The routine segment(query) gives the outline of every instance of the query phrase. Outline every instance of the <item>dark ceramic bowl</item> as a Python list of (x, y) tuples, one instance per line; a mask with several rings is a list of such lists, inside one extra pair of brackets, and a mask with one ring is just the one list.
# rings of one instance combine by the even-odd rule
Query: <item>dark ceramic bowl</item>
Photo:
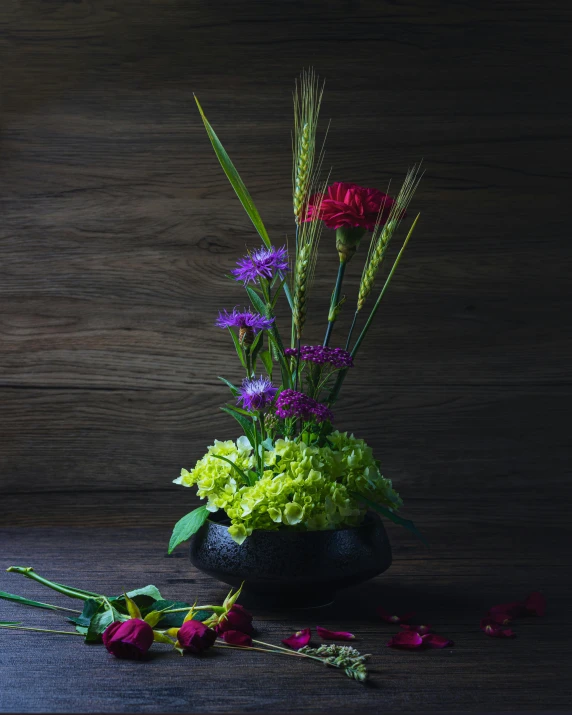
[(278, 531), (255, 531), (239, 546), (228, 534), (226, 517), (217, 513), (211, 516), (191, 540), (190, 549), (191, 563), (200, 570), (229, 585), (238, 586), (245, 581), (244, 595), (251, 600), (259, 600), (270, 606), (310, 607), (330, 604), (338, 590), (370, 579), (388, 569), (392, 561), (391, 547), (382, 522), (376, 515), (369, 512), (361, 526), (334, 530), (305, 532), (285, 529)]

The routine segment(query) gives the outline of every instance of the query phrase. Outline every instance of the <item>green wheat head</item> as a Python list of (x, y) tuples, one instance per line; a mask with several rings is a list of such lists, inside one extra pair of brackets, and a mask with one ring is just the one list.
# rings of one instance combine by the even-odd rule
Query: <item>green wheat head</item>
[(296, 83), (294, 94), (294, 131), (292, 139), (293, 161), (293, 206), (296, 223), (300, 224), (306, 212), (308, 201), (311, 195), (310, 188), (319, 170), (323, 153), (323, 148), (316, 160), (316, 135), (319, 112), (323, 93), (323, 82), (321, 85), (318, 77), (313, 70), (302, 70), (300, 78)]
[(361, 277), (357, 305), (357, 312), (362, 309), (374, 285), (376, 277), (392, 238), (401, 221), (402, 216), (409, 205), (421, 178), (419, 173), (420, 165), (414, 165), (407, 173), (401, 189), (391, 209), (386, 223), (382, 226), (380, 222), (383, 210), (382, 205), (378, 220), (373, 233), (368, 254)]

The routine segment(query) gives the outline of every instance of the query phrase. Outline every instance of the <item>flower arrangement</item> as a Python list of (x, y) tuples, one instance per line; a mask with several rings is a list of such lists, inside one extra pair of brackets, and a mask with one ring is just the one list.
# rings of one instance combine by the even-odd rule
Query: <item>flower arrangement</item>
[[(317, 131), (323, 88), (313, 71), (303, 71), (294, 91), (293, 174), (294, 246), (274, 246), (251, 197), (197, 100), (203, 123), (221, 165), (264, 245), (239, 258), (230, 278), (244, 288), (249, 305), (221, 311), (215, 325), (228, 332), (245, 376), (239, 385), (221, 376), (233, 399), (221, 408), (238, 422), (242, 434), (234, 441), (216, 441), (190, 471), (184, 468), (175, 483), (197, 489), (198, 496), (207, 502), (182, 518), (174, 528), (168, 552), (197, 532), (212, 511), (224, 510), (229, 522), (229, 533), (239, 545), (255, 530), (320, 530), (359, 525), (370, 508), (417, 533), (413, 523), (397, 514), (403, 502), (389, 479), (384, 477), (370, 447), (363, 440), (335, 429), (334, 409), (347, 373), (354, 368), (359, 351), (420, 216), (415, 217), (385, 279), (376, 287), (390, 244), (407, 217), (408, 208), (421, 177), (418, 165), (409, 170), (395, 198), (377, 189), (320, 179), (325, 148), (318, 146)], [(334, 231), (339, 264), (321, 345), (302, 342), (309, 317), (309, 297), (318, 259), (318, 248), (324, 229)], [(354, 258), (367, 231), (371, 236), (357, 293), (351, 328), (338, 347), (330, 346), (338, 317), (348, 301), (342, 291), (346, 266)], [(292, 318), (287, 337), (277, 320), (276, 309), (279, 300), (286, 301)], [(354, 340), (354, 336), (368, 303), (370, 310)]]

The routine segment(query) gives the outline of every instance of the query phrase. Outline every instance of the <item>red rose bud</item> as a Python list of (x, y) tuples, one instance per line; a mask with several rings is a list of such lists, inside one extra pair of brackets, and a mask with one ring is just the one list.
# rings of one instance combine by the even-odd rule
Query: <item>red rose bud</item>
[(231, 630), (240, 631), (246, 634), (251, 634), (253, 630), (252, 622), (253, 618), (251, 614), (243, 607), (239, 604), (235, 603), (231, 607), (227, 613), (221, 619), (214, 629), (220, 637), (225, 632)]
[(325, 640), (337, 640), (348, 641), (356, 639), (352, 633), (339, 631), (338, 632), (329, 630), (317, 625), (316, 630), (319, 637)]
[(140, 619), (132, 619), (122, 622), (114, 622), (108, 626), (102, 635), (102, 639), (107, 651), (118, 658), (139, 660), (144, 657), (150, 648), (154, 640), (153, 630), (150, 625)]
[(229, 644), (234, 645), (246, 647), (251, 647), (253, 643), (251, 636), (241, 631), (233, 630), (227, 630), (221, 636), (224, 641)]
[(311, 637), (311, 633), (310, 628), (306, 628), (295, 633), (287, 638), (282, 640), (283, 644), (297, 651), (306, 646), (310, 641)]
[(194, 654), (200, 654), (212, 646), (216, 640), (217, 634), (200, 621), (190, 620), (183, 623), (182, 627), (178, 630), (177, 641), (178, 646), (186, 652)]

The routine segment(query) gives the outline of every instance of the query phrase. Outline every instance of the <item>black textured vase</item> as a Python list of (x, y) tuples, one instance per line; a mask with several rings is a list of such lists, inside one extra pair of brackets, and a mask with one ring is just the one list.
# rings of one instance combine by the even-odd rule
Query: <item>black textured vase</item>
[(255, 531), (240, 545), (234, 542), (228, 533), (227, 526), (217, 514), (213, 514), (191, 540), (190, 549), (191, 564), (202, 571), (229, 585), (238, 586), (244, 581), (246, 598), (254, 599), (261, 598), (266, 605), (298, 607), (311, 607), (331, 603), (337, 590), (366, 581), (388, 569), (392, 560), (391, 547), (381, 519), (369, 512), (361, 526), (331, 530), (306, 532), (285, 529), (277, 531)]

